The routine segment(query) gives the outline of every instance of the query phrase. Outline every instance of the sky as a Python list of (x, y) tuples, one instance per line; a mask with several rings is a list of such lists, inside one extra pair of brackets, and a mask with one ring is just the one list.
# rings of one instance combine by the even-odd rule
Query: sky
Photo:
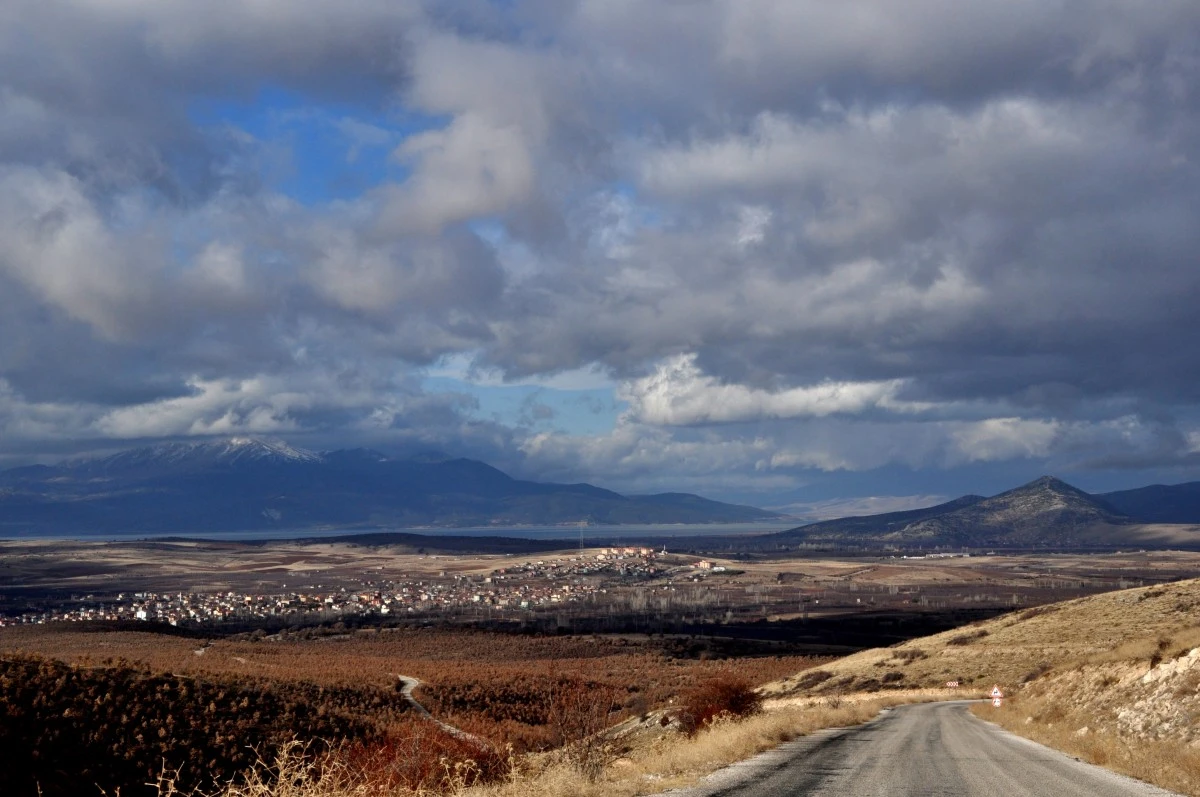
[(845, 505), (902, 508), (967, 493), (992, 494), (1048, 473), (1095, 491), (1200, 479), (1200, 7), (1194, 0), (842, 0), (452, 0), (8, 0), (0, 5), (0, 468), (167, 441), (251, 434), (316, 449), (367, 446), (398, 455), (434, 451), (483, 459), (521, 478), (592, 483), (630, 493), (675, 490), (796, 511)]

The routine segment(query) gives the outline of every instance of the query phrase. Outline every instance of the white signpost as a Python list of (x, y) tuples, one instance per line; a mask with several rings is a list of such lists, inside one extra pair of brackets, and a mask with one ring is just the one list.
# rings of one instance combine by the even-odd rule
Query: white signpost
[(990, 695), (992, 699), (992, 705), (997, 708), (1001, 707), (1003, 698), (1004, 697), (1003, 693), (998, 685), (994, 685), (991, 691)]

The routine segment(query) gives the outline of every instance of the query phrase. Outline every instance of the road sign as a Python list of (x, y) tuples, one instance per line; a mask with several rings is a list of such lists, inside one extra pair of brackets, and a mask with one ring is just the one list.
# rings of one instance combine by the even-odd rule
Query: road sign
[(992, 700), (992, 706), (998, 708), (1002, 706), (1002, 697), (994, 697)]
[(956, 680), (946, 682), (946, 688), (955, 689), (959, 688), (960, 683)]
[(994, 685), (991, 691), (990, 696), (995, 699), (999, 699), (1004, 697), (1003, 693), (998, 685)]

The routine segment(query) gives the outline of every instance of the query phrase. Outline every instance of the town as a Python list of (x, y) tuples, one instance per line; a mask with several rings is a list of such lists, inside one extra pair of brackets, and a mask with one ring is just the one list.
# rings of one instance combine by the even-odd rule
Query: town
[(468, 609), (517, 612), (595, 600), (613, 587), (684, 575), (693, 580), (726, 569), (707, 560), (681, 565), (663, 563), (664, 553), (646, 547), (602, 548), (548, 561), (538, 560), (497, 568), (487, 575), (439, 574), (417, 579), (351, 579), (354, 583), (325, 587), (318, 583), (280, 592), (219, 591), (215, 592), (154, 591), (120, 592), (110, 595), (91, 593), (72, 597), (67, 605), (0, 618), (0, 626), (93, 621), (145, 621), (177, 625), (256, 622), (273, 619), (288, 622), (326, 622), (357, 615), (411, 615), (442, 614)]

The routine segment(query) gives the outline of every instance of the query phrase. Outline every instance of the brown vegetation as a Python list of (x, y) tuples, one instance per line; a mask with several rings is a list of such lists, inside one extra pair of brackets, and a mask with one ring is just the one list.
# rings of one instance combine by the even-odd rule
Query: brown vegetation
[[(633, 797), (688, 785), (718, 768), (822, 728), (861, 723), (874, 717), (882, 708), (920, 698), (892, 694), (884, 698), (847, 702), (835, 707), (825, 702), (758, 713), (743, 719), (720, 718), (691, 737), (670, 729), (652, 741), (631, 746), (597, 773), (587, 774), (561, 755), (529, 755), (513, 760), (515, 766), (506, 776), (493, 782), (467, 786), (448, 762), (447, 792), (463, 797)], [(373, 781), (366, 780), (340, 763), (322, 767), (296, 755), (295, 749), (285, 749), (280, 757), (259, 765), (242, 784), (226, 789), (219, 797), (423, 797), (430, 792), (401, 788), (378, 792)]]
[[(54, 754), (71, 765), (60, 774), (22, 770), (25, 783), (79, 782), (83, 777), (131, 795), (167, 765), (177, 790), (228, 780), (251, 765), (259, 754), (269, 762), (287, 739), (316, 740), (308, 751), (345, 777), (382, 792), (441, 789), (501, 777), (511, 755), (560, 749), (558, 757), (583, 778), (596, 778), (615, 750), (598, 742), (598, 731), (625, 717), (647, 716), (654, 707), (668, 705), (690, 689), (736, 667), (750, 685), (825, 661), (797, 656), (763, 657), (737, 661), (678, 657), (670, 639), (532, 636), (424, 629), (360, 632), (336, 636), (205, 640), (136, 632), (107, 633), (21, 628), (0, 632), (0, 657), (22, 672), (4, 683), (15, 691), (0, 719), (0, 735), (34, 727), (68, 745), (91, 726), (99, 748), (80, 759)], [(100, 692), (137, 696), (138, 711), (121, 710), (112, 723), (100, 723), (66, 698), (80, 683), (83, 695)], [(438, 718), (479, 737), (482, 741), (449, 734), (428, 722), (414, 720), (400, 688), (399, 674), (425, 680), (415, 696)], [(43, 697), (35, 713), (15, 713), (28, 693), (60, 694), (42, 684), (61, 681), (63, 699)], [(134, 764), (109, 771), (77, 763), (106, 757), (124, 762), (128, 748)], [(55, 739), (22, 738), (20, 750), (57, 750)], [(64, 710), (74, 723), (69, 734), (60, 729)], [(185, 705), (178, 692), (205, 702)], [(114, 758), (112, 744), (124, 747)]]
[(761, 709), (762, 698), (746, 680), (733, 675), (725, 677), (712, 679), (685, 692), (676, 711), (676, 716), (682, 730), (690, 737), (700, 730), (723, 718), (741, 718), (753, 715)]
[(298, 735), (310, 740), (313, 754), (349, 737), (369, 740), (380, 736), (375, 726), (347, 712), (344, 700), (320, 690), (240, 681), (199, 679), (151, 673), (126, 667), (79, 669), (60, 662), (23, 658), (0, 658), (0, 789), (0, 793), (71, 797), (80, 793), (80, 784), (93, 784), (107, 791), (121, 789), (125, 794), (154, 793), (141, 785), (152, 781), (166, 765), (181, 789), (228, 781), (254, 763), (253, 748), (273, 748)]
[(532, 636), (425, 628), (359, 632), (310, 638), (298, 633), (281, 638), (209, 640), (135, 632), (102, 633), (34, 628), (13, 628), (0, 630), (0, 653), (33, 653), (88, 667), (123, 664), (153, 672), (167, 672), (203, 678), (258, 679), (324, 688), (329, 700), (342, 700), (347, 711), (369, 714), (377, 723), (391, 720), (378, 710), (401, 704), (396, 693), (397, 675), (407, 675), (424, 681), (416, 696), (437, 718), (485, 738), (501, 748), (511, 744), (516, 752), (545, 750), (562, 743), (550, 727), (547, 711), (558, 679), (583, 679), (591, 688), (615, 691), (615, 701), (627, 714), (670, 702), (688, 689), (734, 668), (750, 684), (761, 684), (829, 660), (802, 656), (769, 656), (731, 660), (687, 657), (671, 638), (583, 636)]

